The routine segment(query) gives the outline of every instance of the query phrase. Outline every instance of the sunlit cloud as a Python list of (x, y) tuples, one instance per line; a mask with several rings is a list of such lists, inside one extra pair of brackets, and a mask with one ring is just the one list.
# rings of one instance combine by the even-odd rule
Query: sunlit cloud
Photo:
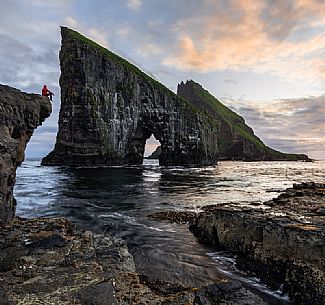
[[(302, 24), (308, 28), (308, 24), (317, 20), (321, 22), (318, 26), (325, 27), (324, 17), (325, 13), (325, 2), (316, 0), (299, 0), (291, 2), (282, 1), (271, 1), (238, 0), (228, 1), (232, 7), (222, 7), (221, 2), (206, 0), (210, 7), (210, 13), (180, 19), (172, 29), (177, 38), (177, 42), (172, 53), (161, 62), (169, 66), (174, 66), (181, 70), (186, 70), (206, 72), (219, 70), (248, 71), (273, 74), (286, 79), (325, 79), (325, 30), (316, 32), (302, 38), (294, 34), (294, 29)], [(225, 10), (229, 10), (228, 15)]]
[(144, 57), (147, 56), (152, 56), (160, 54), (162, 52), (161, 48), (156, 45), (152, 43), (143, 43), (138, 49), (138, 53), (139, 55)]
[(99, 44), (107, 48), (109, 47), (108, 40), (108, 35), (106, 31), (93, 27), (89, 27), (80, 23), (79, 21), (71, 17), (67, 17), (65, 20), (67, 26), (82, 33)]

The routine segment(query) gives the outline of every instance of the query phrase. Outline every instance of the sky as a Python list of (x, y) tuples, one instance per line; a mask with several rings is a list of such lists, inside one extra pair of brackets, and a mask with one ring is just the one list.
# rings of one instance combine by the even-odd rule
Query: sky
[[(60, 72), (58, 56), (60, 45), (60, 26), (67, 26), (80, 32), (133, 63), (175, 92), (179, 82), (192, 79), (200, 84), (223, 103), (241, 115), (267, 145), (284, 152), (305, 153), (315, 159), (325, 159), (325, 0), (117, 0), (1, 0), (0, 21), (0, 83), (15, 87), (23, 91), (39, 93), (44, 83), (54, 92), (53, 114), (43, 125), (36, 130), (27, 148), (26, 157), (42, 157), (52, 150), (55, 142), (60, 101), (60, 91), (58, 83)], [(156, 145), (151, 141), (151, 150)]]

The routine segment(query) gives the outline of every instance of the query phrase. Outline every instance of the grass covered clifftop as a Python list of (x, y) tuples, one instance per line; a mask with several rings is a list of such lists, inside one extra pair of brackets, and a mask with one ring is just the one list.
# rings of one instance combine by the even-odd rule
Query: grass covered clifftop
[(153, 78), (148, 75), (142, 71), (137, 67), (128, 61), (90, 39), (84, 36), (78, 32), (67, 27), (61, 27), (61, 32), (85, 44), (101, 53), (107, 58), (117, 63), (143, 78), (149, 82), (153, 85), (158, 87), (170, 93), (176, 95), (172, 91)]

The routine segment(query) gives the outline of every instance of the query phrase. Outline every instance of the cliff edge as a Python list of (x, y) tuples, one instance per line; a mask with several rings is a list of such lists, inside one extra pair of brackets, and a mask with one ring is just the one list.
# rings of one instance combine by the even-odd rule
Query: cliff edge
[(41, 163), (45, 165), (91, 166), (95, 165), (142, 164), (146, 140), (153, 134), (161, 144), (160, 165), (208, 165), (217, 163), (218, 153), (218, 125), (206, 113), (180, 97), (127, 61), (76, 32), (65, 27), (61, 27), (62, 42), (60, 57), (61, 75), (60, 79), (61, 93), (61, 106), (59, 118), (59, 128), (55, 148)]
[(51, 114), (52, 108), (50, 101), (45, 97), (35, 94), (27, 94), (8, 86), (0, 85), (0, 224), (8, 222), (14, 217), (16, 203), (13, 194), (13, 188), (15, 183), (17, 166), (20, 166), (24, 159), (26, 146), (32, 135), (34, 130)]

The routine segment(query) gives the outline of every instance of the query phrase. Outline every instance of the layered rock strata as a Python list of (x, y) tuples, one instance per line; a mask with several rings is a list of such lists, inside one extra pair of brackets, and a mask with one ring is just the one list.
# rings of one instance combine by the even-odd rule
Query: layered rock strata
[(303, 183), (287, 190), (277, 198), (265, 204), (271, 208), (267, 209), (240, 208), (236, 205), (229, 205), (210, 207), (207, 211), (200, 214), (195, 224), (189, 227), (201, 241), (215, 245), (217, 249), (231, 251), (238, 254), (237, 264), (239, 268), (246, 270), (259, 277), (277, 291), (280, 287), (298, 304), (309, 305), (323, 305), (325, 297), (325, 184)]
[(42, 97), (36, 94), (28, 94), (7, 86), (0, 85), (0, 224), (10, 221), (14, 217), (16, 203), (12, 193), (16, 178), (16, 169), (24, 161), (24, 156), (25, 148), (32, 135), (34, 130), (51, 114), (51, 104), (47, 97)]
[(41, 304), (68, 305), (72, 304), (95, 305), (151, 304), (180, 305), (192, 304), (199, 305), (242, 305), (246, 304), (259, 305), (267, 305), (259, 297), (248, 291), (238, 282), (225, 282), (212, 284), (199, 289), (177, 286), (161, 281), (150, 282), (146, 277), (140, 275), (136, 272), (134, 262), (125, 245), (122, 241), (113, 237), (81, 230), (64, 218), (55, 218), (49, 219), (43, 218), (30, 220), (15, 219), (11, 226), (2, 226), (0, 232), (0, 296), (1, 304), (10, 305), (20, 304), (29, 305)]
[(59, 120), (59, 128), (55, 148), (42, 162), (43, 165), (60, 165), (79, 166), (125, 164), (142, 164), (146, 140), (153, 134), (161, 144), (160, 165), (201, 165), (216, 164), (218, 155), (218, 126), (212, 119), (198, 108), (178, 96), (128, 62), (72, 30), (63, 27), (61, 31), (62, 43), (60, 54), (61, 75), (60, 79), (61, 93), (61, 106)]
[(277, 151), (266, 146), (254, 133), (253, 129), (246, 124), (244, 119), (240, 116), (224, 105), (207, 91), (199, 84), (191, 80), (185, 83), (181, 82), (178, 86), (178, 95), (186, 99), (199, 108), (204, 110), (211, 115), (214, 120), (218, 121), (220, 125), (219, 130), (219, 159), (224, 160), (245, 160), (249, 161), (270, 160), (297, 161), (295, 160), (309, 160), (308, 156), (301, 154), (288, 154)]

